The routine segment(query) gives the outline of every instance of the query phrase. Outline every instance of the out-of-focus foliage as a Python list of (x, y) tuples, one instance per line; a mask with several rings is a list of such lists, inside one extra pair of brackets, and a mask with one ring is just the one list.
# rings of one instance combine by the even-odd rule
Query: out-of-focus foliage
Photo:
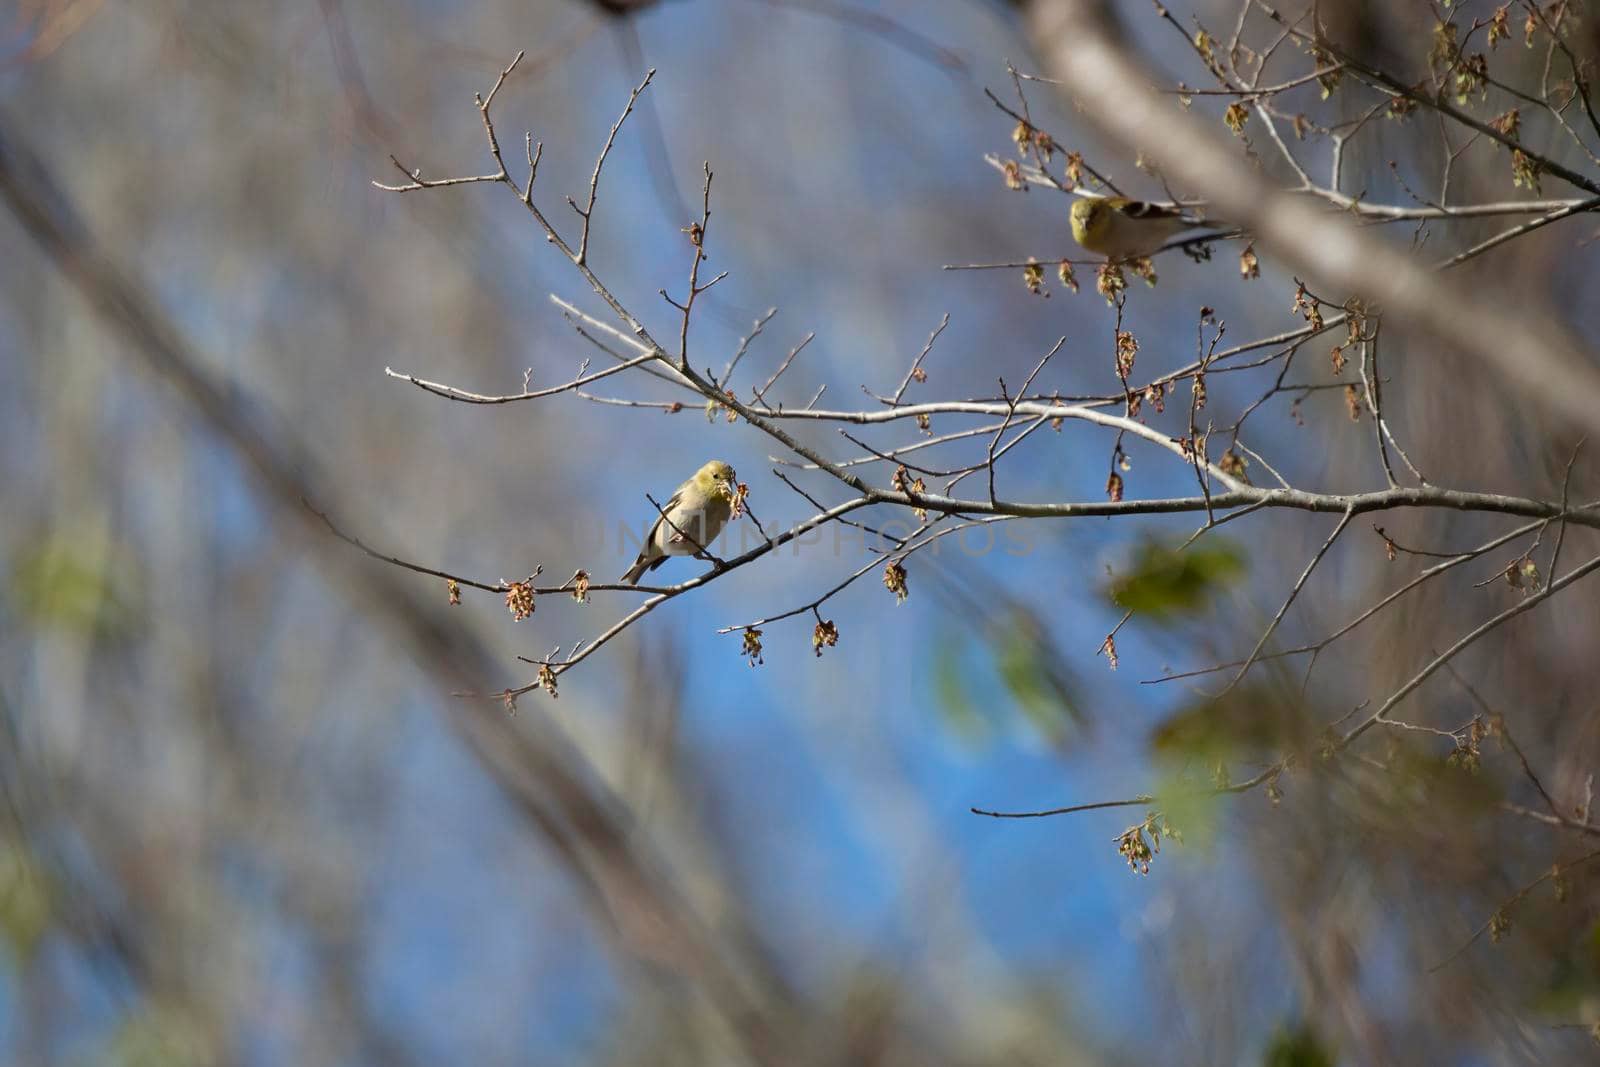
[(1244, 559), (1235, 549), (1223, 542), (1212, 540), (1181, 550), (1174, 546), (1149, 540), (1138, 547), (1126, 571), (1116, 575), (1106, 586), (1106, 596), (1117, 606), (1153, 621), (1182, 619), (1204, 606), (1209, 599), (1239, 577), (1245, 569)]
[(1263, 1060), (1263, 1067), (1335, 1067), (1337, 1061), (1334, 1055), (1320, 1040), (1313, 1029), (1303, 1026), (1284, 1030), (1275, 1036)]
[(53, 924), (52, 901), (56, 891), (49, 881), (49, 875), (31, 862), (25, 851), (25, 844), (8, 840), (0, 850), (0, 928), (15, 962), (20, 966), (27, 966), (34, 958), (41, 939)]

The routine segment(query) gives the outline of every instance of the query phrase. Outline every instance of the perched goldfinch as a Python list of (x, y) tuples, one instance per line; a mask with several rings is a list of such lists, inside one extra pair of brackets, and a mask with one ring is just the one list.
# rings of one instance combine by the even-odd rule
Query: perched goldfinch
[(1128, 260), (1151, 255), (1179, 234), (1205, 224), (1200, 219), (1176, 209), (1121, 197), (1086, 197), (1075, 200), (1071, 208), (1071, 226), (1074, 239), (1085, 249), (1113, 260)]
[(730, 518), (737, 487), (736, 474), (728, 464), (718, 459), (707, 463), (679, 487), (665, 503), (636, 560), (620, 580), (636, 585), (645, 572), (661, 565), (667, 557), (692, 555), (711, 545), (720, 534)]

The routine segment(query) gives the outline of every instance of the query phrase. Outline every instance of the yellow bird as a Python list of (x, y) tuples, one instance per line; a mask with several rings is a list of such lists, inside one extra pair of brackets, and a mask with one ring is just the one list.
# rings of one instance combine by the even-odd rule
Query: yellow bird
[(710, 546), (721, 533), (730, 518), (737, 487), (736, 473), (728, 464), (714, 459), (703, 466), (668, 498), (650, 531), (636, 560), (620, 580), (636, 586), (646, 571), (660, 566), (670, 556), (691, 556)]
[(1075, 200), (1071, 208), (1071, 226), (1074, 239), (1085, 249), (1113, 260), (1130, 260), (1153, 254), (1179, 234), (1206, 224), (1201, 220), (1179, 209), (1121, 197), (1086, 197)]

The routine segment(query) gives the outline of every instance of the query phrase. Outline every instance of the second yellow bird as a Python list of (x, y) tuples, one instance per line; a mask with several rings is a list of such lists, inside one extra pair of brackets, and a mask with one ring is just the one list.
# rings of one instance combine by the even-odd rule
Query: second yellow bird
[(1075, 200), (1071, 209), (1071, 226), (1074, 239), (1085, 249), (1113, 260), (1129, 260), (1151, 255), (1179, 234), (1206, 224), (1201, 220), (1179, 209), (1121, 197), (1086, 197)]

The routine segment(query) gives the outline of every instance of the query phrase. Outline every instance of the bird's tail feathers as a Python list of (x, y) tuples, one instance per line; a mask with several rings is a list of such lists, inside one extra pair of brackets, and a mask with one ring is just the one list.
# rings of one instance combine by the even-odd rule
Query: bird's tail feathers
[(636, 586), (644, 574), (648, 571), (654, 570), (666, 562), (667, 556), (663, 555), (650, 559), (643, 551), (628, 570), (619, 580)]

